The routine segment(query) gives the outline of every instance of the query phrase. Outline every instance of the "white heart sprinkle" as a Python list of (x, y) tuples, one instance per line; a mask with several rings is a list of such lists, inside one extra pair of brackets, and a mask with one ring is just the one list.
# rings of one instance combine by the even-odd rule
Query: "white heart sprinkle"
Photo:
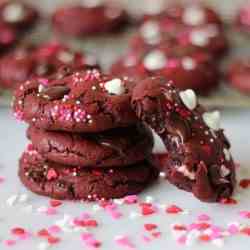
[(214, 130), (219, 130), (220, 128), (220, 117), (221, 119), (220, 113), (219, 111), (216, 111), (212, 112), (205, 112), (202, 116), (204, 121), (208, 127)]
[(186, 8), (183, 14), (183, 22), (188, 25), (200, 25), (204, 23), (206, 16), (205, 18), (205, 14), (203, 10), (203, 9), (198, 6), (191, 6)]
[(159, 50), (155, 50), (151, 52), (144, 58), (144, 66), (149, 70), (159, 70), (165, 67), (166, 63), (167, 63), (167, 59), (165, 55), (160, 51)]
[(194, 91), (190, 89), (183, 91), (180, 92), (180, 97), (185, 106), (190, 110), (192, 110), (196, 108), (197, 104), (197, 97)]
[(125, 88), (123, 83), (122, 80), (117, 78), (118, 79), (114, 79), (105, 83), (104, 88), (106, 89), (109, 94), (120, 95), (125, 93)]

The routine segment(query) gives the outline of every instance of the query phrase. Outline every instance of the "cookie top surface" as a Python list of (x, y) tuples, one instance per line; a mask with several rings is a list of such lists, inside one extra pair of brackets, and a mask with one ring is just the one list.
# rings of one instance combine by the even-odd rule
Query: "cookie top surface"
[(143, 79), (149, 76), (156, 76), (161, 75), (171, 79), (176, 87), (183, 89), (191, 88), (197, 91), (201, 94), (206, 95), (218, 85), (219, 81), (219, 73), (216, 65), (213, 61), (211, 55), (201, 50), (199, 50), (193, 47), (183, 47), (179, 45), (173, 46), (155, 46), (154, 49), (134, 50), (129, 51), (128, 54), (123, 57), (114, 64), (111, 69), (112, 74), (124, 76), (138, 80)]
[(87, 200), (93, 200), (119, 198), (129, 195), (136, 194), (142, 191), (149, 184), (158, 177), (158, 171), (144, 161), (130, 167), (122, 168), (95, 169), (81, 168), (70, 168), (63, 165), (46, 161), (36, 150), (27, 150), (20, 160), (19, 171), (19, 175), (22, 181), (27, 188), (36, 193), (58, 199), (78, 200), (82, 199)]
[(230, 145), (223, 132), (220, 128), (220, 117), (219, 112), (207, 112), (197, 101), (196, 95), (192, 90), (180, 91), (164, 78), (157, 77), (147, 79), (138, 84), (133, 91), (132, 102), (133, 106), (136, 111), (138, 118), (149, 126), (160, 136), (164, 143), (169, 156), (168, 164), (172, 174), (177, 172), (192, 184), (192, 191), (196, 197), (204, 201), (217, 201), (222, 198), (229, 197), (233, 192), (235, 181), (235, 166), (229, 151)]
[(29, 123), (39, 128), (50, 130), (56, 130), (74, 132), (97, 132), (118, 127), (125, 127), (136, 122), (136, 117), (130, 106), (131, 92), (134, 86), (134, 82), (102, 74), (99, 70), (74, 69), (67, 67), (63, 67), (55, 74), (49, 78), (34, 78), (21, 85), (16, 91), (14, 103), (14, 111), (16, 116)]
[(95, 168), (116, 167), (121, 167), (130, 165), (144, 160), (151, 152), (153, 145), (153, 141), (150, 133), (146, 129), (141, 126), (140, 127), (133, 126), (133, 127), (113, 129), (102, 133), (86, 134), (80, 134), (61, 132), (50, 132), (30, 127), (27, 134), (35, 148), (48, 160), (70, 166), (79, 166), (84, 168), (89, 167)]
[(91, 55), (83, 54), (83, 53), (71, 50), (66, 46), (62, 44), (54, 42), (50, 42), (36, 46), (32, 45), (20, 47), (2, 57), (0, 60), (0, 85), (6, 88), (13, 89), (28, 79), (33, 76), (45, 76), (55, 72), (57, 68), (63, 65), (71, 65), (75, 67), (85, 66), (88, 67), (98, 67), (96, 60)]
[(246, 59), (235, 59), (233, 63), (229, 66), (227, 74), (228, 81), (231, 86), (243, 93), (249, 95), (250, 93), (250, 61), (247, 57)]
[(86, 4), (85, 5), (83, 1), (83, 5), (68, 6), (57, 9), (52, 18), (53, 25), (57, 31), (70, 35), (75, 36), (82, 36), (91, 34), (95, 34), (113, 31), (119, 29), (123, 24), (127, 22), (127, 16), (125, 11), (118, 6), (109, 5), (102, 3), (94, 5)]
[(195, 4), (180, 5), (176, 4), (168, 7), (163, 10), (159, 13), (155, 15), (145, 15), (144, 17), (144, 21), (151, 20), (160, 19), (166, 23), (179, 23), (186, 26), (192, 26), (192, 27), (205, 25), (208, 24), (214, 24), (218, 26), (222, 26), (222, 22), (221, 18), (217, 12), (211, 8), (207, 6), (201, 4), (197, 4), (193, 3)]

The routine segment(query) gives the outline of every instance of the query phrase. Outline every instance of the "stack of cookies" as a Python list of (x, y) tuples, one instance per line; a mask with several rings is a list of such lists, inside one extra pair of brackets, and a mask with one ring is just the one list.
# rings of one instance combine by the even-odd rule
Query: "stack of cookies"
[(102, 74), (98, 69), (74, 69), (70, 67), (62, 67), (54, 74), (47, 78), (33, 78), (20, 86), (15, 93), (14, 110), (16, 117), (28, 123), (27, 136), (32, 142), (25, 151), (20, 159), (19, 172), (20, 179), (27, 188), (36, 193), (58, 199), (83, 200), (91, 200), (117, 198), (137, 193), (141, 191), (158, 176), (158, 171), (147, 163), (145, 159), (152, 150), (153, 143), (151, 135), (142, 125), (138, 125), (136, 116), (131, 107), (131, 91), (135, 84), (131, 81)]

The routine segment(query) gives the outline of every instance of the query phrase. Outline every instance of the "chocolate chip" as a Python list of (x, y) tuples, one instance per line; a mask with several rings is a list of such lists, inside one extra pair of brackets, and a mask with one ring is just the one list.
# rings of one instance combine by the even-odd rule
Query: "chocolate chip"
[(70, 92), (70, 88), (66, 86), (53, 86), (51, 87), (45, 88), (45, 89), (41, 91), (40, 96), (45, 99), (51, 100), (55, 100), (60, 99), (64, 97), (64, 95), (66, 95)]

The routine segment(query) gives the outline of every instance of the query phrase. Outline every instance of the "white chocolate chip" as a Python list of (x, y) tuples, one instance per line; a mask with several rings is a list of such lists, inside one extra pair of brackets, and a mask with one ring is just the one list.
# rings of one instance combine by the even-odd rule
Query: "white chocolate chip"
[(141, 33), (143, 38), (144, 38), (147, 43), (154, 45), (159, 43), (160, 39), (160, 31), (159, 24), (157, 22), (153, 21), (146, 21), (142, 26), (140, 30)]
[(229, 150), (225, 148), (223, 150), (225, 157), (226, 161), (230, 161), (231, 159), (231, 154)]
[(160, 137), (155, 131), (150, 128), (149, 128), (151, 131), (153, 136), (154, 146), (152, 152), (155, 154), (163, 154), (167, 153), (167, 150), (165, 145)]
[(121, 79), (117, 79), (119, 78), (115, 79), (114, 79), (105, 83), (104, 88), (106, 89), (109, 94), (120, 95), (124, 94), (125, 93), (125, 89), (124, 84)]
[(202, 116), (204, 121), (208, 127), (216, 131), (220, 129), (220, 117), (221, 119), (220, 112), (218, 111), (214, 111), (212, 112), (205, 112)]
[(197, 97), (194, 91), (190, 89), (183, 91), (180, 92), (180, 97), (184, 105), (190, 110), (194, 110), (196, 108), (197, 104)]
[(230, 174), (230, 170), (228, 168), (227, 169), (225, 165), (221, 165), (220, 172), (220, 173), (223, 178), (229, 175)]
[(187, 177), (191, 180), (194, 180), (195, 178), (195, 173), (188, 170), (187, 168), (188, 167), (184, 165), (179, 167), (178, 166), (177, 171), (181, 173), (186, 177)]
[(184, 57), (182, 61), (182, 65), (184, 69), (188, 71), (193, 70), (196, 68), (196, 63), (193, 58), (189, 57)]
[(166, 63), (167, 63), (167, 59), (165, 55), (160, 51), (159, 50), (155, 50), (147, 54), (147, 55), (144, 59), (144, 66), (149, 70), (159, 70), (165, 67)]
[(194, 26), (203, 24), (205, 22), (205, 18), (206, 18), (204, 10), (201, 7), (197, 6), (190, 6), (185, 9), (183, 15), (183, 21), (185, 24)]
[(10, 22), (12, 23), (17, 22), (23, 18), (24, 18), (25, 14), (25, 10), (22, 4), (16, 3), (10, 3), (12, 4), (8, 4), (4, 9), (2, 14), (5, 21)]

